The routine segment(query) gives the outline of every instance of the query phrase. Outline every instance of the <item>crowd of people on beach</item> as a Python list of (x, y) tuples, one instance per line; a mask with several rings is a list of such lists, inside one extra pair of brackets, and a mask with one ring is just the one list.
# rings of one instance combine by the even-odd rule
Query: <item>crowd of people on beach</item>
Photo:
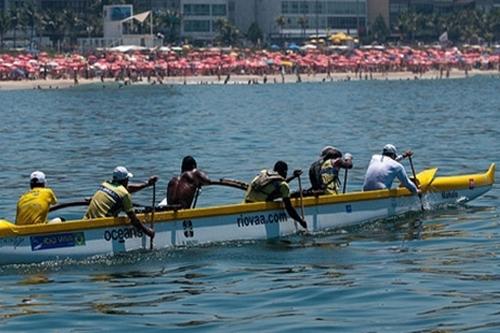
[(123, 52), (104, 50), (85, 55), (75, 53), (50, 55), (44, 52), (36, 54), (23, 53), (15, 55), (7, 54), (0, 54), (0, 81), (48, 79), (73, 79), (77, 85), (79, 78), (92, 79), (112, 79), (131, 82), (155, 79), (159, 84), (169, 77), (214, 76), (220, 81), (226, 83), (231, 75), (256, 75), (263, 78), (264, 84), (267, 76), (293, 74), (298, 75), (323, 73), (328, 76), (337, 73), (351, 73), (355, 76), (368, 75), (375, 73), (407, 72), (421, 75), (429, 71), (439, 71), (441, 77), (449, 75), (449, 71), (457, 69), (466, 73), (471, 70), (489, 70), (500, 71), (500, 49), (481, 47), (445, 48), (437, 47), (413, 48), (405, 46), (401, 47), (369, 46), (349, 49), (320, 48), (296, 50), (261, 50), (222, 48), (193, 49), (189, 48), (173, 50), (169, 48)]
[[(347, 170), (353, 168), (352, 155), (343, 153), (333, 146), (326, 146), (321, 151), (319, 158), (311, 164), (309, 171), (310, 187), (303, 190), (300, 179), (303, 170), (296, 169), (288, 179), (288, 164), (284, 161), (277, 161), (272, 169), (263, 170), (248, 184), (241, 182), (245, 190), (244, 203), (251, 203), (281, 200), (288, 215), (306, 230), (308, 225), (303, 213), (299, 214), (292, 204), (291, 198), (325, 195), (337, 195), (346, 192)], [(154, 230), (145, 225), (136, 216), (131, 194), (150, 186), (156, 186), (159, 176), (151, 176), (147, 181), (140, 183), (130, 183), (129, 181), (133, 176), (126, 167), (118, 166), (113, 171), (112, 180), (103, 182), (93, 196), (85, 202), (88, 207), (82, 219), (89, 220), (98, 218), (118, 216), (122, 212), (126, 213), (132, 225), (149, 237), (153, 238), (155, 234)], [(390, 189), (396, 177), (411, 193), (421, 195), (411, 159), (413, 152), (409, 150), (399, 156), (396, 147), (390, 143), (383, 147), (382, 153), (373, 155), (367, 169), (363, 186), (363, 191)], [(58, 201), (55, 194), (47, 185), (45, 173), (37, 170), (30, 175), (30, 190), (22, 195), (17, 204), (16, 225), (24, 225), (62, 222), (61, 217), (48, 221), (48, 213)], [(204, 172), (198, 169), (196, 161), (192, 156), (186, 156), (182, 161), (180, 174), (169, 181), (166, 191), (166, 206), (175, 209), (188, 209), (195, 208), (200, 187), (219, 184), (224, 186), (224, 182), (211, 180)], [(405, 158), (409, 158), (413, 173), (413, 179), (409, 178), (401, 161)], [(294, 178), (298, 179), (300, 189), (296, 192), (291, 192), (289, 184)], [(341, 169), (345, 170), (344, 186), (343, 190), (339, 174)], [(150, 208), (155, 209), (156, 203), (153, 199), (155, 205)]]

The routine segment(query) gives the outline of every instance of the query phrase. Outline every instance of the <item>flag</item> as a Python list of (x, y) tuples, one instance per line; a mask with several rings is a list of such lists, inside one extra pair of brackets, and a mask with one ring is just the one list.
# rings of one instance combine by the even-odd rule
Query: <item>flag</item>
[(448, 42), (448, 34), (446, 30), (439, 38), (439, 42), (442, 44), (444, 44)]

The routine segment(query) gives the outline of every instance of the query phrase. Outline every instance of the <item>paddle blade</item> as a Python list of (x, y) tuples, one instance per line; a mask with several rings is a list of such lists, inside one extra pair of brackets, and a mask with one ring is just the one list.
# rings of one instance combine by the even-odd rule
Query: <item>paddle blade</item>
[(438, 168), (430, 168), (432, 169), (427, 169), (417, 174), (416, 176), (419, 182), (419, 185), (422, 192), (425, 192), (427, 189), (431, 184), (435, 177), (438, 170)]

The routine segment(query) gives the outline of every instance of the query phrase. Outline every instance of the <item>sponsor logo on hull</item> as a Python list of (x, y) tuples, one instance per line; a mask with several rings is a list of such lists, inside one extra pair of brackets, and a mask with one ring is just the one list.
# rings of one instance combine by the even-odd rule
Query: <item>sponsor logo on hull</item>
[(85, 236), (83, 232), (76, 232), (74, 233), (64, 233), (48, 235), (40, 236), (31, 236), (30, 240), (32, 251), (37, 251), (58, 248), (62, 248), (80, 246), (85, 246)]

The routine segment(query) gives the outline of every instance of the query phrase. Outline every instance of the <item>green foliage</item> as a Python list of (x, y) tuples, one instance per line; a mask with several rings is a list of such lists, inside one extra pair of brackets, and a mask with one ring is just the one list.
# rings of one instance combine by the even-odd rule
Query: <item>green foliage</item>
[(171, 10), (161, 10), (154, 13), (153, 17), (154, 23), (153, 21), (154, 31), (161, 32), (164, 36), (164, 41), (169, 43), (173, 43), (178, 42), (180, 38), (181, 16), (179, 12)]
[(3, 11), (1, 12), (0, 13), (0, 48), (3, 48), (4, 46), (4, 36), (7, 31), (9, 31), (11, 24), (10, 19), (11, 19), (9, 15), (8, 15)]
[(386, 24), (384, 18), (380, 15), (378, 15), (374, 21), (371, 27), (370, 32), (370, 36), (372, 40), (382, 43), (385, 42), (390, 33), (389, 29)]
[(455, 43), (466, 43), (473, 44), (485, 42), (491, 43), (500, 40), (500, 9), (493, 9), (487, 12), (477, 9), (463, 9), (445, 14), (422, 14), (411, 11), (404, 12), (398, 19), (397, 30), (400, 34), (400, 39), (407, 42), (422, 41), (437, 41), (439, 37), (444, 31), (448, 32), (449, 40)]
[(256, 22), (255, 22), (250, 25), (250, 26), (247, 33), (247, 38), (255, 45), (257, 45), (260, 40), (261, 42), (263, 38), (263, 34), (262, 31)]
[(281, 30), (285, 27), (286, 23), (286, 20), (284, 16), (278, 16), (276, 19), (276, 23), (277, 25), (280, 29)]
[(221, 44), (226, 46), (239, 45), (240, 32), (235, 26), (226, 19), (220, 18), (215, 21), (214, 27), (217, 32), (216, 41)]
[(306, 17), (302, 16), (298, 18), (298, 23), (302, 29), (303, 35), (304, 40), (306, 36), (306, 29), (308, 26), (308, 21)]

